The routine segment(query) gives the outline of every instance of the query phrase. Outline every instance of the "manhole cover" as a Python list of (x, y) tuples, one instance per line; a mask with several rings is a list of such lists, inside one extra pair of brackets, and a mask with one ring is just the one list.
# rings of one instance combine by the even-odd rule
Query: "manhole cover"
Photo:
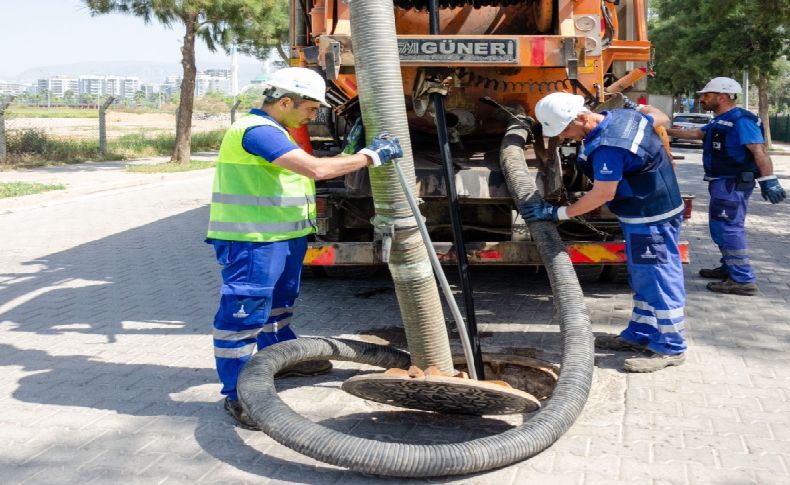
[(364, 399), (400, 407), (447, 413), (478, 415), (490, 415), (528, 413), (540, 408), (540, 402), (532, 395), (520, 390), (511, 388), (505, 385), (456, 377), (430, 376), (416, 378), (395, 376), (384, 374), (373, 374), (353, 377), (343, 383), (342, 390)]

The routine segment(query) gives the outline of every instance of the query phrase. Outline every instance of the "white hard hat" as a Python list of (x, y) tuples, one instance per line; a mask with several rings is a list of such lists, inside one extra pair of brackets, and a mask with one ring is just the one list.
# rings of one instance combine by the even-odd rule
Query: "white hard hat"
[(314, 71), (303, 67), (287, 67), (274, 72), (265, 84), (271, 87), (277, 88), (280, 96), (289, 93), (320, 102), (324, 106), (330, 106), (327, 102), (325, 97), (326, 87), (325, 81), (321, 75)]
[(716, 77), (709, 81), (702, 90), (696, 92), (702, 94), (710, 92), (713, 93), (740, 94), (742, 93), (742, 88), (740, 84), (733, 79), (726, 77)]
[(563, 92), (556, 92), (548, 95), (541, 99), (535, 106), (535, 112), (536, 116), (542, 125), (544, 135), (550, 137), (556, 136), (564, 130), (570, 122), (576, 118), (578, 114), (586, 109), (584, 105), (585, 101), (582, 96)]

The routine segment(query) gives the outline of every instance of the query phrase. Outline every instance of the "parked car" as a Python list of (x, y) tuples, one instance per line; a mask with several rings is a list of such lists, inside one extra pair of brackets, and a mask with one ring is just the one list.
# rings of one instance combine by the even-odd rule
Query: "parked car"
[[(676, 129), (698, 129), (710, 122), (713, 116), (707, 113), (673, 113), (673, 116), (671, 128)], [(671, 137), (670, 143), (694, 143), (701, 144), (703, 140), (694, 140), (682, 139)]]

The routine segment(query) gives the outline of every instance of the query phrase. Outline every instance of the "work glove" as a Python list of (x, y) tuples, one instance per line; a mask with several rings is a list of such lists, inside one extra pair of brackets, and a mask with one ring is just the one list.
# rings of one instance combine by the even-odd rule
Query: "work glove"
[(776, 175), (762, 177), (757, 179), (761, 189), (761, 193), (763, 198), (773, 204), (779, 203), (786, 198), (786, 192), (781, 186)]
[(368, 156), (372, 159), (374, 167), (380, 166), (384, 164), (388, 164), (392, 159), (403, 157), (403, 152), (398, 140), (396, 137), (392, 137), (387, 133), (382, 133), (373, 138), (368, 146), (358, 152)]
[(563, 220), (568, 219), (567, 212), (567, 206), (556, 207), (544, 201), (539, 202), (525, 203), (519, 204), (519, 211), (525, 222), (536, 222), (541, 221), (556, 222)]

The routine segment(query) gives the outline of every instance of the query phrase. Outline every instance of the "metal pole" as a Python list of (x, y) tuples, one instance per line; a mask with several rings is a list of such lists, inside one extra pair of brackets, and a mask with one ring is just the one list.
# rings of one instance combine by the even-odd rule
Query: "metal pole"
[(7, 144), (5, 126), (5, 112), (7, 108), (10, 104), (14, 98), (14, 96), (10, 96), (4, 100), (0, 101), (0, 164), (5, 164), (7, 160)]
[[(473, 354), (477, 379), (484, 380), (484, 370), (477, 328), (471, 279), (469, 272), (469, 267), (462, 230), (459, 202), (455, 185), (455, 176), (449, 142), (449, 134), (447, 128), (445, 110), (442, 94), (434, 93), (431, 97), (434, 105), (437, 129), (447, 191), (449, 207), (449, 211), (452, 227), (458, 267), (464, 299), (467, 318), (467, 323), (466, 327), (470, 344)], [(438, 0), (429, 0), (429, 10), (430, 34), (434, 35), (439, 34), (439, 19)]]
[(241, 99), (236, 99), (230, 111), (230, 116), (231, 123), (232, 125), (235, 121), (236, 117), (236, 112), (241, 102)]
[(417, 204), (416, 198), (412, 192), (405, 175), (399, 164), (395, 161), (394, 165), (409, 205), (416, 221), (436, 277), (438, 279), (451, 313), (456, 322), (464, 353), (470, 378), (476, 379), (479, 374), (476, 360), (468, 334), (468, 330), (461, 314), (432, 243), (426, 226)]
[(743, 75), (743, 80), (744, 102), (744, 109), (749, 110), (749, 75), (748, 70), (744, 70)]

